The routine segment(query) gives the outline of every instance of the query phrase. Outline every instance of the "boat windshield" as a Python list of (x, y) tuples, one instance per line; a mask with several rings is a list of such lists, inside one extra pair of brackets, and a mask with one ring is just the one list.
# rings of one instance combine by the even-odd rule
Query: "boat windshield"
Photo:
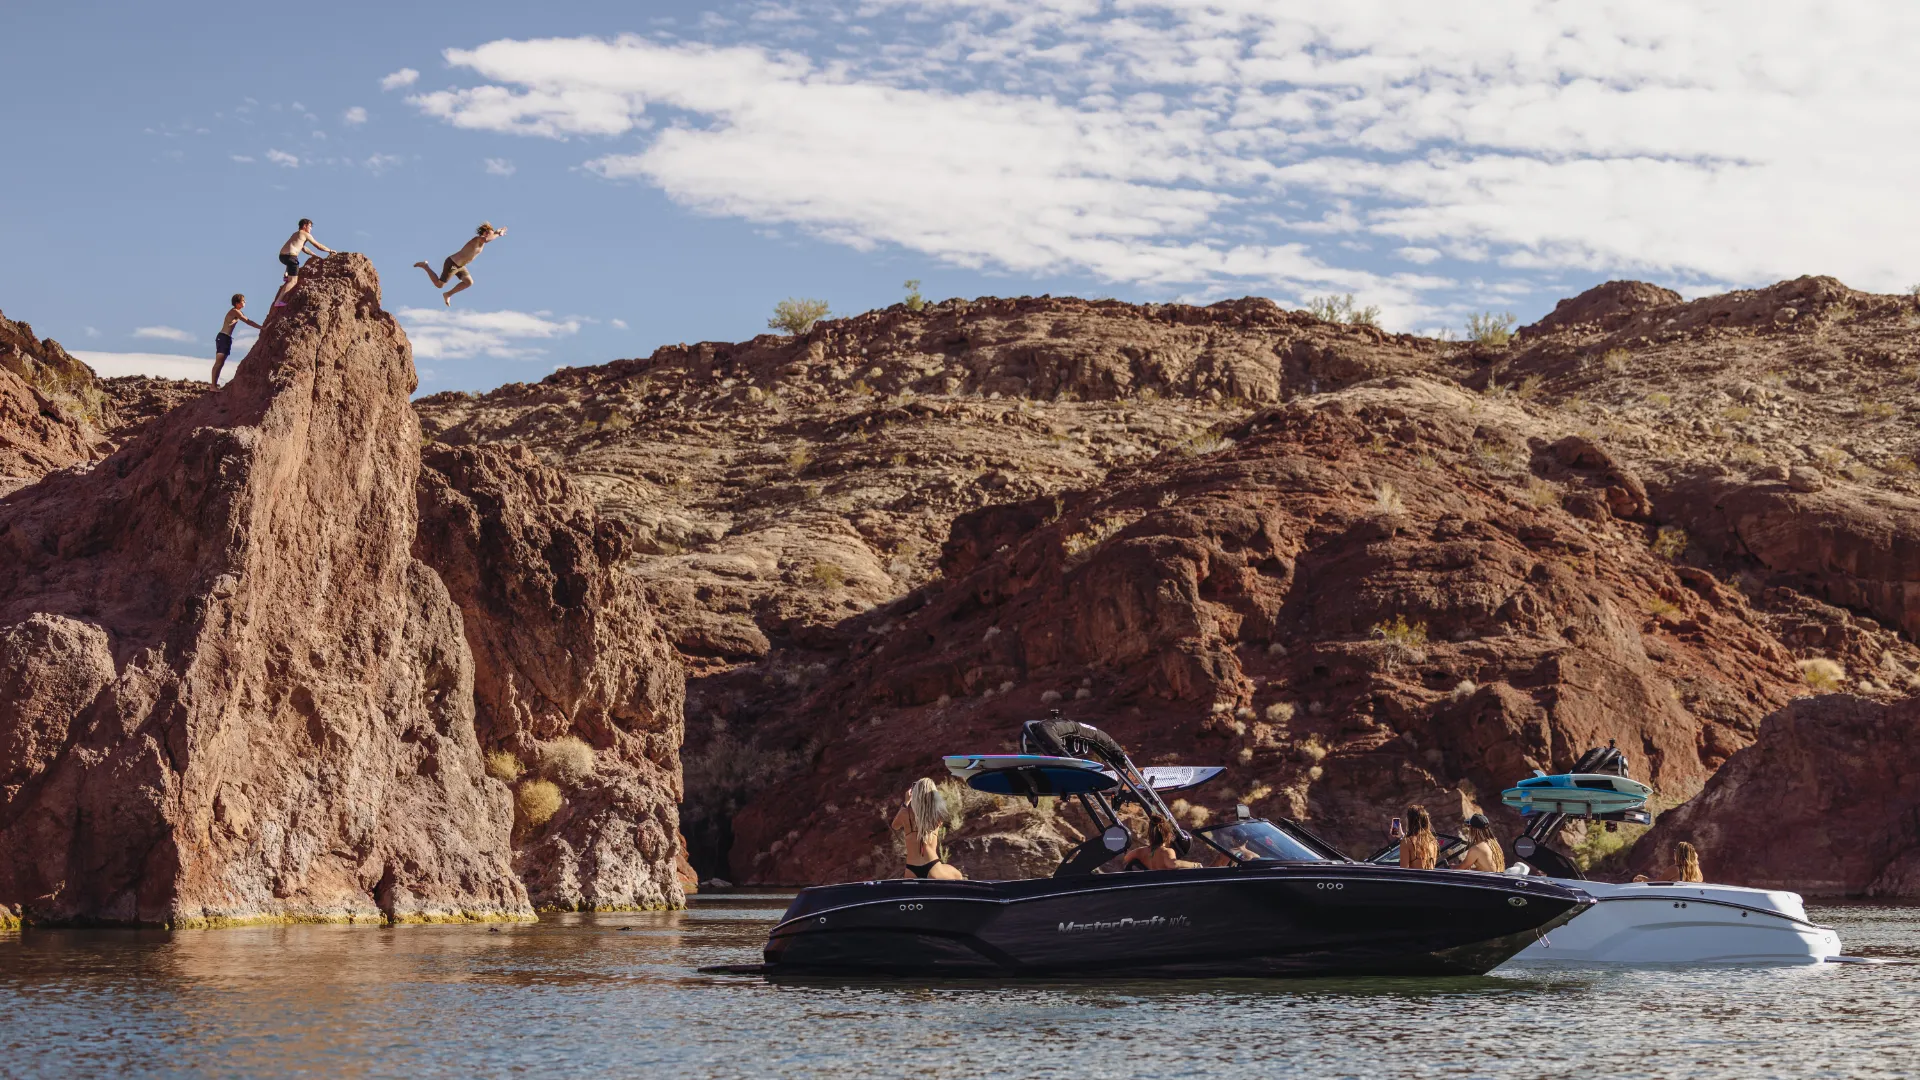
[(1328, 861), (1326, 857), (1268, 821), (1253, 820), (1237, 822), (1202, 830), (1197, 834), (1237, 861), (1284, 861), (1293, 862)]

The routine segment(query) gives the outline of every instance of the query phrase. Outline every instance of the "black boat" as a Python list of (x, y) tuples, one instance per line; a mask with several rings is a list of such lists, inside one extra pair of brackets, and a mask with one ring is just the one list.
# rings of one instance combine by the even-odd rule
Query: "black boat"
[(1189, 832), (1176, 826), (1176, 849), (1212, 865), (1189, 869), (1101, 872), (1135, 842), (1114, 808), (1115, 801), (1136, 800), (1152, 814), (1174, 823), (1150, 772), (1137, 769), (1110, 736), (1057, 716), (1023, 728), (1025, 759), (1011, 767), (973, 771), (973, 786), (1029, 796), (1064, 794), (1077, 799), (1095, 826), (1091, 839), (1068, 855), (1052, 878), (1004, 881), (885, 880), (807, 888), (796, 897), (767, 940), (761, 974), (878, 974), (908, 976), (1190, 977), (1485, 973), (1593, 904), (1578, 890), (1533, 879), (1484, 873), (1408, 869), (1353, 861), (1294, 821), (1255, 819), (1241, 806), (1238, 820)]

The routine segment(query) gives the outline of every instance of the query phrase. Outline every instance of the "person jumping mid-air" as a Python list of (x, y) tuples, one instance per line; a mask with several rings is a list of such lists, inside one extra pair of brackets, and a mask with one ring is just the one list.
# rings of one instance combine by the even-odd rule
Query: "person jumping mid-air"
[(311, 231), (313, 223), (311, 219), (301, 218), (296, 231), (283, 246), (279, 255), (279, 260), (284, 269), (283, 283), (273, 302), (274, 309), (282, 306), (284, 297), (297, 278), (300, 271), (300, 258), (309, 246), (315, 249), (312, 253), (317, 257), (324, 257), (333, 253), (332, 249), (328, 248), (313, 237)]
[(444, 293), (443, 302), (450, 307), (452, 296), (473, 286), (473, 279), (467, 267), (476, 258), (485, 245), (505, 235), (506, 228), (495, 229), (490, 223), (483, 222), (478, 228), (474, 237), (468, 240), (462, 248), (445, 260), (440, 273), (436, 275), (428, 262), (422, 261), (413, 264), (425, 271), (436, 289), (443, 288), (457, 277), (461, 283)]
[(231, 333), (236, 323), (243, 322), (259, 331), (262, 326), (244, 315), (246, 299), (244, 294), (235, 293), (231, 298), (231, 305), (224, 318), (221, 330), (216, 336), (216, 355), (212, 371), (211, 384), (217, 388), (221, 371), (232, 350), (233, 344)]

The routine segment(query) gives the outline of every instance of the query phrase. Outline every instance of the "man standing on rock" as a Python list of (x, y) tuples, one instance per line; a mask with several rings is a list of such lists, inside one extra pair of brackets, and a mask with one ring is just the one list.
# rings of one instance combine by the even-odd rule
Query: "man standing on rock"
[(442, 288), (457, 277), (461, 282), (443, 295), (443, 303), (450, 308), (452, 296), (473, 286), (473, 279), (467, 267), (477, 256), (485, 245), (505, 235), (506, 228), (495, 229), (489, 222), (483, 222), (478, 228), (474, 237), (468, 240), (462, 248), (445, 260), (440, 273), (436, 275), (428, 262), (422, 261), (413, 264), (425, 271), (436, 289)]
[[(301, 218), (296, 231), (283, 246), (278, 258), (284, 269), (283, 282), (272, 306), (276, 308), (282, 306), (283, 298), (297, 279), (300, 269), (300, 258), (309, 246), (315, 249), (311, 254), (322, 258), (333, 253), (332, 249), (328, 248), (313, 237), (311, 231), (313, 223), (311, 219)], [(274, 313), (270, 309), (269, 318)]]
[(217, 388), (220, 373), (233, 347), (231, 333), (236, 323), (243, 322), (257, 330), (262, 329), (261, 324), (255, 322), (244, 315), (246, 299), (244, 294), (235, 293), (230, 300), (230, 307), (224, 318), (222, 328), (216, 336), (216, 355), (212, 371), (211, 384)]

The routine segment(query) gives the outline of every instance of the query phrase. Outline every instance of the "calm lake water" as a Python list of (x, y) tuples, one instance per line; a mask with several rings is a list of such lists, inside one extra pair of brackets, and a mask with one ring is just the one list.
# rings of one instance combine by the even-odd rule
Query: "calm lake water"
[[(904, 986), (887, 983), (771, 985), (756, 977), (697, 975), (698, 965), (753, 962), (784, 896), (702, 898), (683, 913), (555, 917), (518, 927), (293, 927), (193, 932), (39, 931), (0, 936), (0, 1075), (461, 1076), (517, 1074), (691, 1077), (1270, 1077), (1284, 1075), (1379, 1077), (1911, 1077), (1920, 1071), (1920, 965), (1713, 970), (1505, 971), (1480, 978)], [(1817, 908), (1814, 918), (1839, 927), (1849, 954), (1920, 960), (1920, 908)]]

